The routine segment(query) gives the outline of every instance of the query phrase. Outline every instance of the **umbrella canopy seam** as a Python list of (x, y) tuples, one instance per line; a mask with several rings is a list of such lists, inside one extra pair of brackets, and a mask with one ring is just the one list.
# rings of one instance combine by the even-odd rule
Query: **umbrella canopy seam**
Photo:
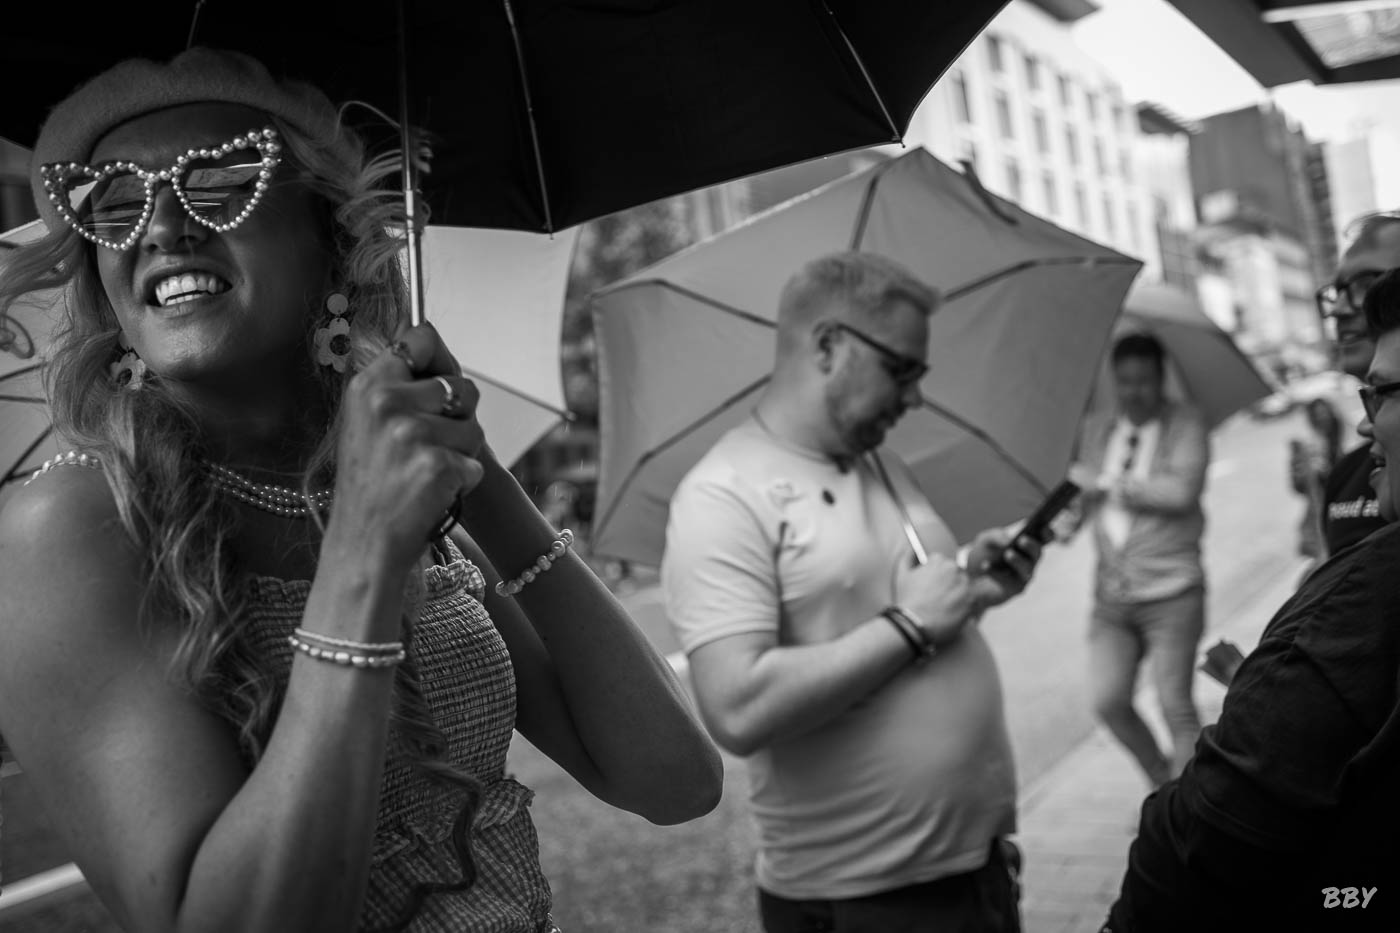
[[(748, 322), (775, 329), (777, 325), (774, 321), (724, 303), (659, 277), (631, 281), (612, 289), (607, 289), (611, 293), (616, 293), (631, 289), (650, 285), (669, 290), (718, 310), (732, 315)], [(600, 292), (589, 298), (590, 310), (594, 307), (593, 298)]]
[(596, 523), (596, 528), (601, 529), (609, 524), (617, 507), (622, 503), (625, 493), (636, 476), (644, 466), (667, 449), (684, 439), (695, 430), (702, 427), (717, 415), (734, 407), (746, 397), (760, 389), (770, 380), (771, 375), (766, 375), (736, 393), (660, 443), (641, 454), (618, 487), (617, 493), (602, 516)]
[(1027, 260), (1009, 266), (947, 292), (943, 296), (944, 302), (949, 302), (1005, 278), (1030, 268), (1078, 264), (1088, 266), (1099, 264), (1120, 265), (1141, 265), (1141, 261), (1130, 257), (1098, 256), (1077, 256), (1073, 257), (1051, 257)]

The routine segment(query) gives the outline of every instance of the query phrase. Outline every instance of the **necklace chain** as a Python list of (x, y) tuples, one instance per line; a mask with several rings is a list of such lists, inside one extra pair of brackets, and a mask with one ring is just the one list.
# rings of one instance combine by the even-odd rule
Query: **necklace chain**
[(271, 484), (257, 483), (229, 467), (206, 460), (200, 460), (206, 476), (220, 492), (261, 510), (283, 517), (303, 518), (330, 509), (333, 493), (328, 489), (319, 490), (306, 495), (299, 490)]

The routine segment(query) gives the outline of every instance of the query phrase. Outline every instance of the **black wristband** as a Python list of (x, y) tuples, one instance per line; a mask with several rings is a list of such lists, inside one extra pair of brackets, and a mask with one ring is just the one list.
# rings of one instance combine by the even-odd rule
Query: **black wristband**
[(934, 654), (934, 647), (910, 616), (897, 606), (889, 606), (880, 613), (889, 621), (906, 641), (916, 662), (921, 663), (928, 660)]

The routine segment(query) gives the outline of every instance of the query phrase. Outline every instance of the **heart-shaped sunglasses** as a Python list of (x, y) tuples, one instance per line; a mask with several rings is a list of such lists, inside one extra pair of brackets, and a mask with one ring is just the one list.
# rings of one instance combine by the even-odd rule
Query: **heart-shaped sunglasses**
[(48, 163), (38, 169), (49, 198), (59, 215), (85, 238), (98, 245), (121, 252), (135, 244), (150, 221), (160, 183), (169, 182), (185, 212), (195, 221), (218, 232), (226, 232), (245, 220), (267, 191), (273, 171), (281, 161), (277, 132), (270, 127), (246, 133), (214, 147), (191, 149), (165, 169), (151, 171), (131, 161), (115, 161), (92, 166), (76, 162)]

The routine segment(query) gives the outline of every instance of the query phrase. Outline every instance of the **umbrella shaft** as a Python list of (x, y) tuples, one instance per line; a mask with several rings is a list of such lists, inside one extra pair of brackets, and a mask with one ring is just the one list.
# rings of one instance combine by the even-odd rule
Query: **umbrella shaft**
[(416, 327), (425, 321), (424, 290), (421, 249), (418, 220), (418, 204), (415, 166), (411, 135), (409, 105), (408, 54), (406, 11), (407, 0), (400, 0), (397, 6), (398, 26), (399, 133), (402, 156), (402, 182), (403, 186), (410, 303), (410, 324)]

